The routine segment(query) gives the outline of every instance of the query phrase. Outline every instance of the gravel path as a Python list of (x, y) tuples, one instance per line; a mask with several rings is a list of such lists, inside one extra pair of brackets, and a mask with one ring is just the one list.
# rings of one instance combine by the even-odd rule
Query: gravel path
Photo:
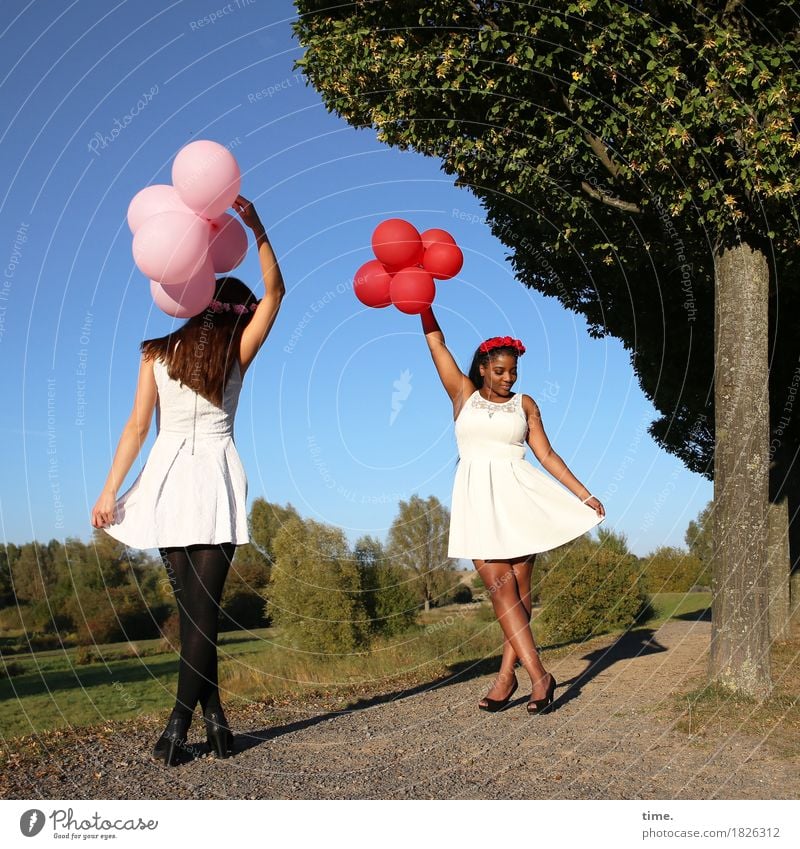
[[(196, 743), (197, 756), (171, 769), (151, 761), (148, 754), (161, 728), (150, 720), (115, 724), (82, 732), (60, 732), (38, 758), (22, 756), (5, 765), (1, 788), (3, 798), (130, 799), (283, 798), (618, 799), (793, 799), (800, 793), (800, 757), (791, 762), (773, 757), (761, 740), (746, 732), (746, 715), (741, 728), (725, 737), (696, 737), (677, 731), (665, 702), (673, 691), (684, 691), (704, 681), (711, 625), (707, 621), (668, 620), (658, 631), (598, 638), (582, 646), (543, 652), (544, 663), (558, 681), (555, 704), (544, 716), (526, 715), (527, 680), (519, 669), (520, 688), (506, 711), (494, 715), (476, 710), (476, 703), (491, 684), (492, 676), (471, 677), (469, 669), (449, 681), (376, 697), (344, 712), (328, 712), (323, 705), (304, 704), (302, 715), (264, 706), (228, 714), (237, 739), (237, 755), (222, 761), (209, 756), (206, 743)], [(201, 725), (196, 719), (189, 740), (199, 741)]]

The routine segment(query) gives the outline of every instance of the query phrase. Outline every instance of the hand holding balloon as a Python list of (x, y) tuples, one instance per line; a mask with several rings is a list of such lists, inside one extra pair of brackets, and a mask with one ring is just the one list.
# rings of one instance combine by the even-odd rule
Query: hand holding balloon
[(238, 194), (232, 205), (234, 209), (239, 215), (246, 226), (250, 228), (254, 233), (258, 233), (264, 229), (263, 225), (252, 203), (241, 195)]

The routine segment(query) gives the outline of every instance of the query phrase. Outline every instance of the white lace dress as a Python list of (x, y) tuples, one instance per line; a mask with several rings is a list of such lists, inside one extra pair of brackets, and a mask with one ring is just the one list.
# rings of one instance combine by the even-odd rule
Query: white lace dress
[(156, 415), (158, 434), (144, 467), (129, 489), (118, 498), (116, 505), (117, 522), (104, 528), (110, 535), (131, 547), (140, 549), (230, 542), (239, 545), (249, 542), (246, 505), (248, 482), (233, 437), (234, 420), (242, 383), (238, 362), (234, 365), (225, 388), (222, 409), (216, 406), (190, 388), (169, 377), (166, 366), (160, 359), (154, 362), (154, 373), (158, 389)]
[(448, 557), (471, 559), (509, 559), (553, 549), (585, 533), (604, 519), (551, 476), (536, 468), (524, 459), (528, 427), (520, 393), (515, 394), (507, 403), (488, 402), (477, 390), (464, 404), (455, 422), (455, 432), (460, 458), (453, 485), (448, 550)]

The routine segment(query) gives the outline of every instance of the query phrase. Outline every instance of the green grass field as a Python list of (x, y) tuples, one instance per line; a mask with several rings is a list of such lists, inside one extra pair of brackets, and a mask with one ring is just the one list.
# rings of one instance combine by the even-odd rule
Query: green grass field
[[(303, 653), (283, 645), (278, 629), (222, 633), (219, 644), (220, 682), (224, 704), (255, 701), (303, 699), (339, 691), (357, 696), (379, 693), (395, 686), (413, 686), (474, 666), (487, 673), (496, 667), (502, 639), (500, 627), (488, 609), (471, 605), (453, 605), (420, 615), (419, 624), (400, 636), (376, 642), (371, 651), (340, 656)], [(163, 650), (159, 639), (136, 642), (137, 656), (126, 642), (91, 648), (97, 660), (79, 664), (81, 649), (53, 650), (1, 658), (11, 675), (0, 679), (0, 696), (3, 706), (0, 734), (6, 739), (61, 727), (88, 725), (164, 711), (174, 703), (178, 664), (177, 653)], [(657, 616), (638, 628), (654, 628), (670, 617), (698, 615), (711, 604), (710, 593), (663, 593), (651, 598)], [(534, 616), (534, 632), (538, 643), (548, 650), (539, 637)]]

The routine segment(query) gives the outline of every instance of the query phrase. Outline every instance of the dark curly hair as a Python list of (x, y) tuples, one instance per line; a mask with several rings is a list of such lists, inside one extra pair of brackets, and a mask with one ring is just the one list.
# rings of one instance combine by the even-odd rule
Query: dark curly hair
[[(237, 361), (241, 334), (251, 319), (253, 311), (238, 314), (232, 310), (217, 313), (210, 307), (190, 318), (177, 330), (165, 336), (140, 342), (140, 350), (146, 359), (161, 359), (166, 365), (169, 376), (188, 386), (217, 406), (221, 407), (224, 390), (229, 375)], [(227, 276), (216, 279), (214, 300), (248, 306), (259, 301), (250, 288), (237, 277)]]
[(469, 371), (468, 376), (478, 390), (483, 386), (483, 378), (480, 373), (480, 365), (486, 366), (491, 360), (499, 356), (508, 354), (518, 360), (519, 352), (514, 346), (504, 346), (496, 347), (488, 352), (482, 352), (479, 346), (475, 351)]

